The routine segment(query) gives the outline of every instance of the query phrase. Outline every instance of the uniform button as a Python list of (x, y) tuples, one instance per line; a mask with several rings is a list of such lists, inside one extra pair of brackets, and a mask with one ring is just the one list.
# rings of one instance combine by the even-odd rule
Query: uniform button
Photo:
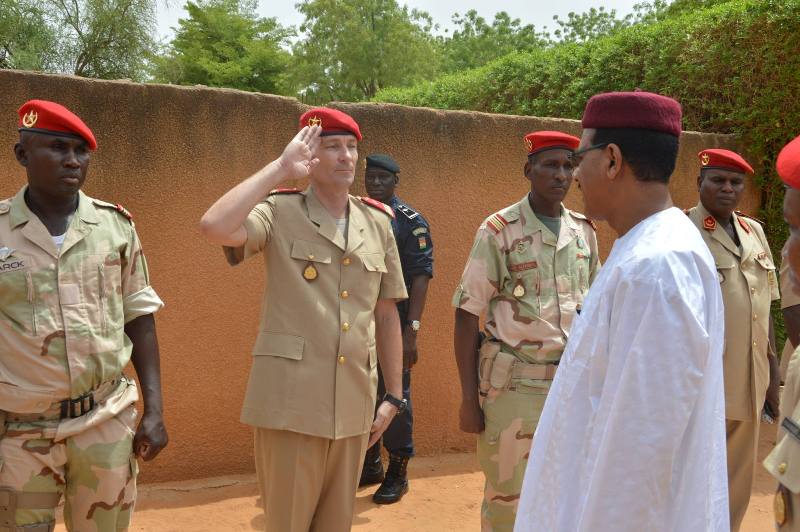
[(788, 466), (787, 463), (783, 462), (778, 466), (778, 470), (780, 474), (784, 474), (787, 470)]
[(753, 316), (753, 321), (757, 321), (758, 317), (755, 313)]
[(754, 341), (752, 344), (754, 348), (757, 347), (757, 342)]
[(345, 299), (349, 297), (349, 294), (347, 290), (343, 290), (345, 291), (342, 291), (341, 296), (344, 300)]
[(339, 355), (338, 360), (338, 362), (340, 365), (345, 363), (345, 357), (343, 355)]
[(754, 294), (756, 293), (756, 289), (755, 287), (751, 287), (751, 293)]
[(348, 322), (344, 322), (342, 325), (342, 330), (346, 332), (350, 329), (350, 325)]
[(312, 254), (308, 254), (308, 258), (309, 260), (313, 260), (315, 256)]
[(350, 265), (351, 261), (352, 260), (348, 257), (345, 257), (342, 262), (343, 266), (344, 264), (345, 266)]

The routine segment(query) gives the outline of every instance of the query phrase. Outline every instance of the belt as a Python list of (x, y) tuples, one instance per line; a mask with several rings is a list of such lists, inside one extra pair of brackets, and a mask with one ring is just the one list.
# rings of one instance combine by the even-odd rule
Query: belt
[(513, 365), (511, 378), (515, 378), (541, 380), (553, 380), (557, 369), (558, 363), (542, 364), (531, 364), (522, 362), (518, 360)]
[(74, 399), (67, 399), (53, 403), (42, 413), (19, 413), (7, 412), (7, 422), (19, 422), (24, 423), (78, 418), (90, 412), (102, 401), (108, 397), (114, 392), (124, 376), (120, 376), (101, 384), (96, 388)]

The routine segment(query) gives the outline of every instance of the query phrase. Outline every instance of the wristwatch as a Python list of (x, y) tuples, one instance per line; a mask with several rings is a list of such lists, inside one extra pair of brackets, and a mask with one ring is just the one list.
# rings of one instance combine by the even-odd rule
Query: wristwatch
[(408, 320), (405, 324), (411, 327), (411, 328), (414, 332), (418, 332), (420, 330), (421, 324), (419, 320)]
[(396, 416), (402, 413), (406, 410), (408, 402), (405, 398), (399, 399), (391, 394), (387, 392), (383, 397), (383, 401), (386, 401), (395, 406), (397, 409)]

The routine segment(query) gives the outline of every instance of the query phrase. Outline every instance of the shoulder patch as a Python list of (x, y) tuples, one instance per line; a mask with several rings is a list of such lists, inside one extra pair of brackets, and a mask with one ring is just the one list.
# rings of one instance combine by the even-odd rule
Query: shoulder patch
[(363, 203), (382, 212), (387, 215), (394, 219), (395, 215), (393, 209), (389, 206), (381, 202), (368, 197), (357, 196), (357, 198)]
[(0, 201), (0, 214), (5, 214), (9, 212), (11, 208), (11, 201), (9, 200), (3, 200), (5, 201)]
[(763, 226), (764, 222), (760, 220), (741, 211), (735, 211), (735, 212), (738, 216), (746, 218), (754, 221)]
[(412, 230), (412, 235), (417, 236), (428, 233), (428, 231), (427, 227), (421, 226), (418, 227)]
[(276, 195), (289, 194), (298, 194), (302, 192), (302, 190), (298, 188), (279, 188), (273, 190), (269, 192), (268, 196)]
[(100, 200), (92, 198), (93, 203), (101, 207), (113, 209), (115, 210), (130, 221), (132, 221), (133, 217), (131, 213), (125, 208), (120, 204), (114, 204)]
[(420, 216), (419, 213), (412, 209), (408, 206), (403, 204), (398, 204), (397, 209), (399, 211), (403, 214), (410, 220), (412, 220)]
[(509, 222), (499, 213), (495, 213), (486, 220), (486, 225), (494, 234), (498, 234), (507, 226)]
[(581, 213), (567, 209), (566, 209), (569, 214), (578, 220), (582, 220), (586, 222), (591, 226), (594, 231), (597, 231), (597, 226), (595, 222), (587, 217)]

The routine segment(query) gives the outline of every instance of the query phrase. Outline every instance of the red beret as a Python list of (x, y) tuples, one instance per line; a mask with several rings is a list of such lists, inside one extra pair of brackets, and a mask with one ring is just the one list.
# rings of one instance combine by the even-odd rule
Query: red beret
[(779, 154), (776, 163), (777, 171), (782, 180), (790, 187), (800, 189), (800, 135), (784, 147)]
[(359, 127), (355, 120), (350, 116), (343, 112), (334, 109), (326, 108), (313, 108), (305, 113), (300, 117), (299, 128), (301, 129), (306, 126), (320, 125), (322, 129), (322, 136), (342, 134), (352, 134), (360, 141), (362, 137)]
[(571, 135), (556, 131), (538, 131), (527, 134), (524, 139), (529, 155), (545, 150), (558, 148), (570, 150), (574, 150), (580, 143), (580, 139)]
[(18, 130), (54, 135), (61, 135), (84, 139), (87, 143), (90, 150), (95, 150), (98, 144), (92, 132), (86, 124), (76, 115), (63, 106), (54, 102), (42, 100), (30, 100), (21, 106), (18, 111), (19, 119)]
[(744, 173), (754, 173), (753, 169), (742, 156), (732, 151), (723, 149), (707, 149), (697, 153), (703, 168), (717, 168)]
[(613, 92), (594, 95), (587, 103), (582, 120), (582, 127), (587, 128), (624, 128), (653, 130), (670, 134), (677, 137), (681, 134), (681, 106), (676, 100), (658, 94), (641, 91), (635, 92)]

